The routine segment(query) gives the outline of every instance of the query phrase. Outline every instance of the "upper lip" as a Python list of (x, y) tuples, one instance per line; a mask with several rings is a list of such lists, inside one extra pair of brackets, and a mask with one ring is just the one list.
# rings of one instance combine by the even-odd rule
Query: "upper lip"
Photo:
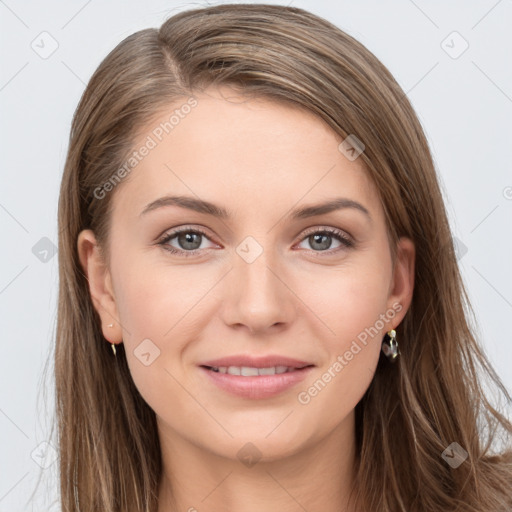
[(284, 366), (294, 368), (300, 368), (314, 365), (312, 363), (278, 355), (270, 355), (257, 357), (246, 355), (234, 355), (203, 362), (200, 366), (217, 367), (227, 367), (232, 366), (241, 367), (268, 368), (278, 366)]

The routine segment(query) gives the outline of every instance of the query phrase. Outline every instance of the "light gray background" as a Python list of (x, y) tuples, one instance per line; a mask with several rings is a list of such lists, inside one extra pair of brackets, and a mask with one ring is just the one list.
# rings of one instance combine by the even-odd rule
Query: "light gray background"
[[(2, 160), (1, 165), (0, 209), (2, 248), (0, 255), (0, 300), (2, 332), (0, 367), (0, 512), (58, 510), (49, 504), (58, 494), (53, 450), (42, 443), (48, 440), (48, 422), (54, 391), (48, 388), (48, 405), (43, 400), (42, 389), (53, 382), (42, 382), (42, 372), (54, 335), (58, 273), (57, 262), (43, 236), (57, 245), (56, 213), (59, 186), (66, 153), (72, 115), (88, 79), (107, 53), (125, 37), (140, 29), (159, 26), (170, 14), (207, 3), (167, 1), (43, 1), (0, 1), (1, 72), (0, 87)], [(427, 133), (440, 175), (455, 237), (460, 241), (460, 265), (477, 317), (484, 347), (508, 389), (512, 389), (511, 319), (512, 315), (512, 215), (512, 58), (512, 0), (432, 2), (404, 0), (347, 2), (294, 0), (291, 5), (303, 7), (328, 19), (362, 42), (382, 60), (406, 91)], [(49, 467), (42, 472), (45, 481), (33, 504), (26, 504), (41, 469), (36, 462)], [(51, 50), (52, 38), (59, 44), (55, 52), (44, 59), (38, 53)], [(460, 55), (466, 40), (469, 48)]]

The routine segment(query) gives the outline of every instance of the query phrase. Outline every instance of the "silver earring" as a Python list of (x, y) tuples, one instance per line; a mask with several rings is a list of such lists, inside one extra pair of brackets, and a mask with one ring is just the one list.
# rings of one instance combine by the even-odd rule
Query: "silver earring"
[(112, 322), (111, 324), (108, 324), (109, 329), (110, 328), (114, 327), (113, 326)]
[(382, 343), (382, 351), (388, 359), (392, 363), (396, 361), (400, 353), (398, 349), (398, 343), (396, 340), (396, 332), (393, 328), (392, 330), (388, 331), (386, 336), (390, 339), (388, 341), (385, 337)]

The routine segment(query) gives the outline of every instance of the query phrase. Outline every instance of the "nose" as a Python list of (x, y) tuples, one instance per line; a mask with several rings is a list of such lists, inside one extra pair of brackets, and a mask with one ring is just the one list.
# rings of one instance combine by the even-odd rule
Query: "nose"
[(293, 304), (295, 297), (289, 286), (282, 268), (271, 256), (271, 250), (265, 249), (253, 262), (248, 262), (235, 253), (233, 269), (228, 275), (226, 299), (223, 304), (224, 323), (232, 327), (244, 326), (251, 334), (264, 333), (270, 329), (283, 328), (291, 323), (296, 310)]

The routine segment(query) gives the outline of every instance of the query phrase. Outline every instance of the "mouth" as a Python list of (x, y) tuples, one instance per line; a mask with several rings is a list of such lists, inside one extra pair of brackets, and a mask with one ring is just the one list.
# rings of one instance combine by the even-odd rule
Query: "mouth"
[(305, 379), (316, 365), (307, 362), (279, 356), (270, 356), (257, 358), (240, 355), (206, 362), (198, 366), (207, 378), (206, 382), (214, 385), (219, 389), (229, 394), (246, 399), (265, 399), (274, 397), (292, 389)]

